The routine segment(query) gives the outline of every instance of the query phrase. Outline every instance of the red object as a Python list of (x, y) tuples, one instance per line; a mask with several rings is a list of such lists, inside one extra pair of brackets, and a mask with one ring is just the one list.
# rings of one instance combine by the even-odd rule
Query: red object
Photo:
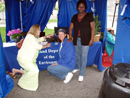
[(16, 45), (18, 49), (20, 49), (23, 43), (24, 39), (23, 37)]
[(108, 67), (112, 66), (113, 58), (113, 51), (110, 58), (109, 57), (106, 50), (105, 51), (105, 52), (102, 56), (102, 63), (104, 67)]
[[(82, 18), (78, 18), (78, 20), (80, 23), (83, 18), (87, 13), (87, 11)], [(80, 36), (80, 30), (78, 30), (78, 36)]]

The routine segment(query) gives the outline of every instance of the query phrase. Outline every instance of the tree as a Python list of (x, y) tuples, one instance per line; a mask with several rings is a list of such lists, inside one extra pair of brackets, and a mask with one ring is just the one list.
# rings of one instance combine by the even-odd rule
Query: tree
[(5, 5), (2, 3), (0, 3), (0, 12), (4, 12), (5, 10)]

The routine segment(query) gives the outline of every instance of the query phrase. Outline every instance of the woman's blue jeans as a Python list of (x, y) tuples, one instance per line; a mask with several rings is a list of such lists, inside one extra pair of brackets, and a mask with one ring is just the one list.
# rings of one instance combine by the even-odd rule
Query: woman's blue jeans
[(80, 76), (84, 76), (85, 70), (86, 70), (87, 60), (87, 56), (89, 48), (89, 45), (85, 46), (81, 45), (81, 39), (79, 36), (77, 39), (77, 45), (75, 46), (76, 54), (76, 68), (74, 69), (79, 69), (80, 70), (79, 75)]
[(70, 69), (60, 65), (52, 65), (51, 67), (51, 65), (47, 67), (47, 69), (49, 72), (49, 74), (57, 77), (62, 80), (63, 79), (64, 79), (70, 71), (71, 73), (73, 69)]

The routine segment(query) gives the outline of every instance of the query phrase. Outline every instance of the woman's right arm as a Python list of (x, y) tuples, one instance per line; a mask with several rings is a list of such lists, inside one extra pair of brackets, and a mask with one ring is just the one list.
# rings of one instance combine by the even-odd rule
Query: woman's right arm
[(69, 39), (68, 40), (72, 42), (72, 32), (74, 27), (73, 23), (71, 23), (69, 29)]

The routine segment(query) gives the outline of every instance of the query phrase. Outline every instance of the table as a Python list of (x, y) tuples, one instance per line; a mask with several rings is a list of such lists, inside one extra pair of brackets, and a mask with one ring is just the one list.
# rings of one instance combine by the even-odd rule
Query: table
[[(48, 69), (47, 68), (47, 66), (51, 65), (53, 63), (57, 63), (58, 51), (59, 44), (53, 43), (51, 44), (56, 44), (52, 46), (54, 47), (51, 47), (44, 49), (41, 50), (36, 62), (40, 71)], [(99, 42), (94, 42), (92, 46), (89, 48), (87, 62), (86, 66), (90, 66), (91, 65), (96, 64), (98, 69), (101, 71), (102, 71), (106, 68), (102, 66), (102, 44), (99, 40)], [(20, 67), (18, 63), (16, 57), (17, 59), (17, 55), (18, 49), (16, 46), (12, 46), (8, 47), (4, 47), (4, 53), (5, 57), (4, 55), (5, 60), (6, 70), (12, 72), (12, 68), (15, 68), (20, 69)]]

